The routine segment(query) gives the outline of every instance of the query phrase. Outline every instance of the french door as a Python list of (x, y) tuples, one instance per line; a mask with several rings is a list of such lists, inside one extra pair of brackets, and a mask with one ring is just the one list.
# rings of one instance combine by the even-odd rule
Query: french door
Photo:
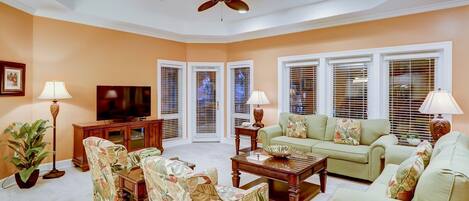
[(188, 64), (192, 67), (191, 78), (192, 83), (191, 86), (191, 105), (189, 109), (191, 112), (191, 125), (192, 141), (201, 141), (205, 142), (220, 141), (222, 136), (223, 124), (223, 98), (224, 94), (223, 89), (223, 64), (213, 63), (192, 63)]

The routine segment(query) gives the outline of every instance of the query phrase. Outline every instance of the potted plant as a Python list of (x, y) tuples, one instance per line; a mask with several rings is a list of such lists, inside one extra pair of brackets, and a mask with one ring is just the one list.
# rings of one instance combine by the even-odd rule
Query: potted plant
[(418, 137), (418, 135), (414, 134), (410, 134), (410, 133), (406, 135), (406, 141), (411, 145), (418, 145), (421, 141)]
[(29, 123), (13, 123), (5, 129), (4, 134), (9, 134), (12, 138), (8, 140), (8, 147), (14, 151), (13, 156), (5, 156), (5, 159), (10, 161), (18, 170), (18, 171), (15, 175), (16, 182), (20, 188), (31, 188), (37, 182), (39, 175), (39, 171), (38, 167), (41, 163), (48, 155), (48, 151), (44, 150), (47, 143), (43, 142), (43, 140), (46, 130), (51, 127), (46, 125), (48, 121), (42, 120), (37, 120), (31, 124)]

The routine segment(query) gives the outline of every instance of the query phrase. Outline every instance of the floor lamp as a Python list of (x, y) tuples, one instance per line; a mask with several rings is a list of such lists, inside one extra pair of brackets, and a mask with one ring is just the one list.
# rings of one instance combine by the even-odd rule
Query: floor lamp
[(41, 99), (52, 100), (52, 103), (50, 107), (50, 111), (52, 115), (53, 121), (53, 169), (42, 177), (46, 179), (58, 178), (64, 175), (66, 171), (61, 171), (56, 169), (56, 119), (59, 112), (59, 107), (58, 100), (63, 99), (68, 99), (72, 97), (68, 92), (65, 86), (64, 82), (54, 81), (47, 81), (41, 94), (38, 98)]

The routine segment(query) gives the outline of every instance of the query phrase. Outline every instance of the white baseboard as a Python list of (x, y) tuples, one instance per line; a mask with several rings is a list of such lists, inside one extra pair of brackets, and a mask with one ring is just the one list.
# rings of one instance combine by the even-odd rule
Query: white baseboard
[(177, 139), (175, 140), (171, 140), (163, 141), (163, 146), (165, 149), (169, 147), (172, 147), (182, 145), (189, 144), (191, 143), (189, 139)]

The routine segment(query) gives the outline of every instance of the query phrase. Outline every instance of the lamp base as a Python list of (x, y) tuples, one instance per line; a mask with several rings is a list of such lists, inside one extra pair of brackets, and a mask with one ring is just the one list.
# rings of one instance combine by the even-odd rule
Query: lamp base
[(43, 179), (52, 179), (62, 177), (65, 173), (65, 171), (61, 171), (56, 169), (54, 169), (52, 170), (43, 176)]
[(263, 118), (263, 115), (264, 113), (262, 108), (256, 107), (258, 108), (254, 108), (254, 115), (255, 123), (252, 125), (255, 127), (263, 128), (264, 126), (265, 125), (261, 122)]
[(435, 143), (441, 136), (442, 136), (450, 132), (451, 130), (451, 125), (449, 121), (443, 118), (444, 117), (440, 114), (438, 114), (435, 118), (430, 121), (430, 130), (432, 137)]

